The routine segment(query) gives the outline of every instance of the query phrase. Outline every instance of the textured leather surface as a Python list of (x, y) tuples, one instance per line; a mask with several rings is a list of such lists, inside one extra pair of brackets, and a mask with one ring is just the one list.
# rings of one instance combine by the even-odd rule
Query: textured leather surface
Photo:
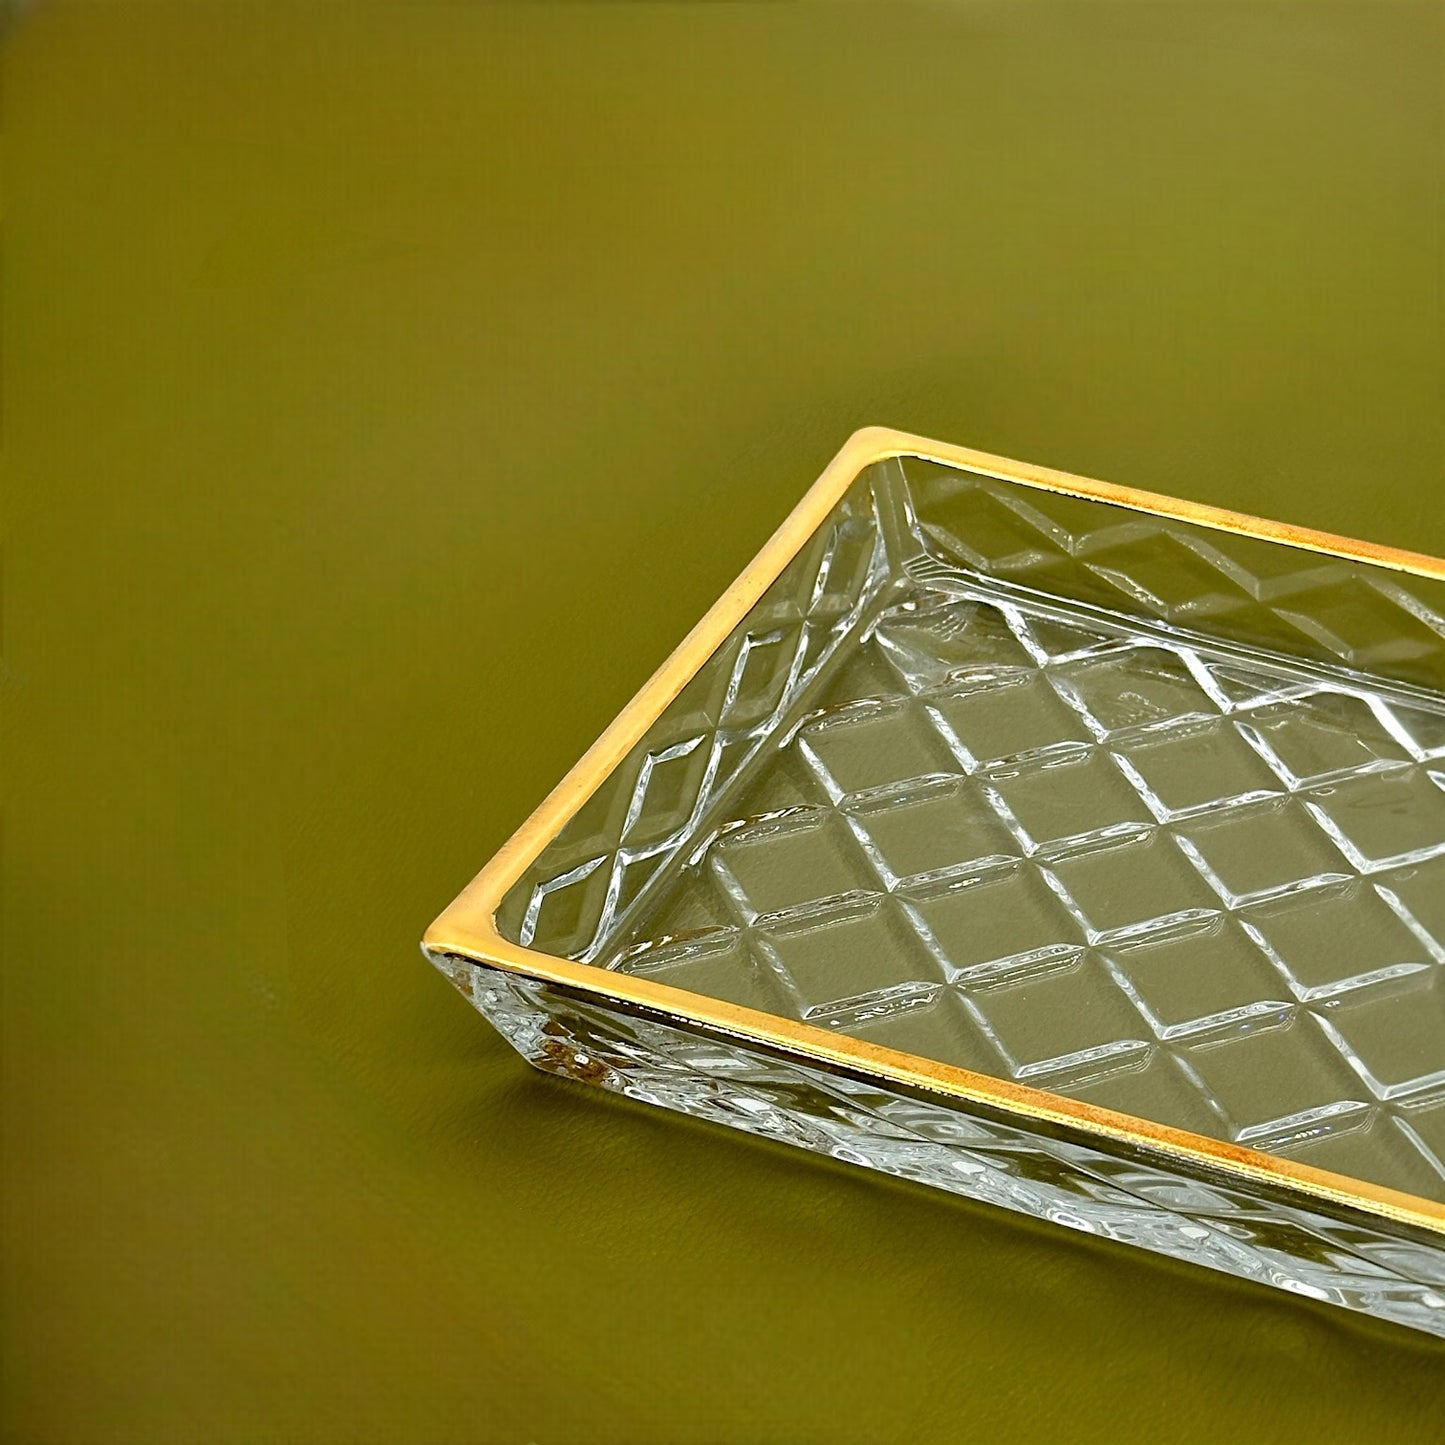
[(733, 576), (851, 428), (870, 421), (1424, 551), (1441, 552), (1440, 27), (1432, 7), (1105, 6), (36, 7), (5, 39), (6, 790), (4, 1432), (23, 1440), (777, 1441), (1011, 1439), (1432, 1439), (1443, 1354), (1428, 1340), (883, 1181), (529, 1073), (416, 954), (420, 930), (566, 768)]

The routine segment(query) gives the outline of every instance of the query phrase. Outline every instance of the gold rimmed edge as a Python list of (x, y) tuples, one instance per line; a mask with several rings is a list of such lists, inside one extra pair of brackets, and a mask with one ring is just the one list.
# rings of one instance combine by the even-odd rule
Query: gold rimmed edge
[(868, 427), (854, 433), (761, 551), (530, 817), (426, 931), (422, 945), (430, 955), (454, 955), (684, 1026), (695, 1026), (857, 1076), (968, 1103), (1283, 1189), (1445, 1235), (1445, 1204), (1047, 1092), (840, 1035), (812, 1025), (725, 1003), (635, 976), (552, 956), (510, 942), (496, 928), (495, 913), (506, 893), (620, 762), (764, 593), (868, 466), (899, 456), (930, 460), (1045, 491), (1061, 493), (1423, 577), (1445, 580), (1445, 559), (1316, 531), (1028, 464), (882, 427)]

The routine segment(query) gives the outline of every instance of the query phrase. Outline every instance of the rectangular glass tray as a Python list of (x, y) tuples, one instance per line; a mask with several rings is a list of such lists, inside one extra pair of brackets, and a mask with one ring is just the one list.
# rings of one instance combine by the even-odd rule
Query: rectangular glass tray
[(1445, 1335), (1445, 561), (1208, 509), (876, 428), (857, 433), (755, 560), (546, 801), (425, 935), (426, 954), (532, 1064), (636, 1098)]

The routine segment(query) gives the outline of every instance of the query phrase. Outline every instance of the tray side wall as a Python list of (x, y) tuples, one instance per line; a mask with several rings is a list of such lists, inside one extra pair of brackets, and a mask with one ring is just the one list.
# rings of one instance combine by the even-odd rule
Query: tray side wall
[(459, 957), (433, 953), (433, 962), (525, 1059), (544, 1071), (596, 1085), (616, 1093), (1079, 1230), (1445, 1337), (1445, 1248), (1262, 1198), (1239, 1186), (1189, 1179), (1149, 1164), (864, 1082), (747, 1049), (742, 1045), (568, 997), (550, 987)]

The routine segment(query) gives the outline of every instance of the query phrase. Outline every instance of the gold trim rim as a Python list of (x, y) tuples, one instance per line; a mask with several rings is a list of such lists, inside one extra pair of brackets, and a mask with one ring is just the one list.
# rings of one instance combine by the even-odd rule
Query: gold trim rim
[(429, 955), (455, 955), (539, 982), (556, 984), (602, 1002), (635, 1007), (679, 1026), (694, 1025), (885, 1084), (895, 1084), (1149, 1152), (1445, 1236), (1444, 1203), (954, 1066), (835, 1034), (818, 1027), (711, 999), (633, 975), (555, 957), (510, 942), (496, 928), (495, 913), (506, 893), (634, 745), (797, 553), (865, 468), (901, 456), (935, 461), (1045, 491), (1061, 493), (1418, 576), (1445, 580), (1445, 560), (1041, 467), (883, 427), (865, 427), (852, 435), (763, 548), (546, 798), (426, 931), (421, 945)]

